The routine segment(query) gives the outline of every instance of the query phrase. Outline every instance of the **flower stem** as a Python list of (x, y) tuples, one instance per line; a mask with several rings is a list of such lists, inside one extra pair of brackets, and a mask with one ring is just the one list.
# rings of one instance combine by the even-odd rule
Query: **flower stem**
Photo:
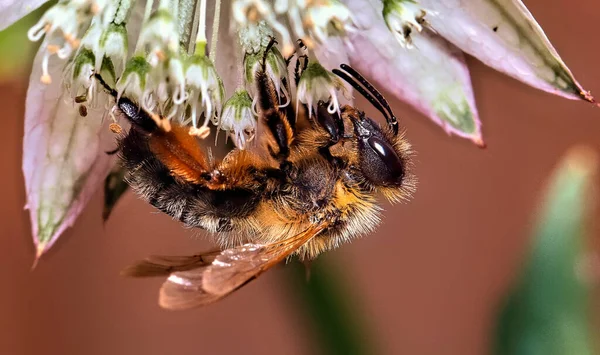
[(206, 51), (206, 46), (207, 42), (206, 35), (206, 0), (201, 0), (199, 12), (200, 11), (198, 28), (196, 40), (196, 44), (195, 55), (205, 55)]
[(217, 45), (219, 29), (220, 21), (220, 16), (221, 0), (215, 0), (215, 8), (213, 20), (213, 24), (210, 49), (209, 57), (214, 64), (217, 52)]
[[(153, 0), (146, 0), (146, 5), (143, 18), (142, 25), (143, 26), (147, 23), (151, 15), (153, 6)], [(141, 50), (140, 46), (142, 42), (141, 40), (143, 31), (140, 31), (137, 42), (136, 43), (136, 47), (134, 53), (139, 53)]]

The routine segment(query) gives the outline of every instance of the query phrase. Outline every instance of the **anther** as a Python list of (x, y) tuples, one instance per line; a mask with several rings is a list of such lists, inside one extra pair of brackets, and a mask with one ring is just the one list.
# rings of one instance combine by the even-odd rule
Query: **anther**
[(198, 128), (194, 127), (190, 127), (188, 134), (194, 136), (195, 136), (201, 139), (205, 139), (209, 136), (210, 132), (209, 128), (205, 126), (203, 126)]

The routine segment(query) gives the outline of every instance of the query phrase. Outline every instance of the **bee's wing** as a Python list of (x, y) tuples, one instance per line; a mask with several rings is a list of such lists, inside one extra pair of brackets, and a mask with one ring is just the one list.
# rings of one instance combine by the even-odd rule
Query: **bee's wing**
[(121, 272), (122, 276), (137, 277), (166, 276), (174, 272), (195, 269), (212, 263), (220, 252), (220, 250), (188, 256), (151, 256), (128, 267)]
[(159, 303), (162, 307), (169, 309), (186, 309), (205, 305), (224, 297), (243, 286), (257, 277), (263, 272), (280, 262), (312, 238), (322, 232), (325, 225), (312, 227), (301, 233), (281, 242), (270, 244), (246, 244), (222, 251), (211, 263), (192, 270), (173, 272), (165, 282), (160, 290)]

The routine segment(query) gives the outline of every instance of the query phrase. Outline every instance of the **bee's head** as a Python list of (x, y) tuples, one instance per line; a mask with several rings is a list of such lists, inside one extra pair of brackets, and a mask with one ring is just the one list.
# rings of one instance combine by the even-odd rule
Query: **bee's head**
[(342, 64), (339, 68), (332, 71), (347, 82), (370, 102), (376, 108), (382, 113), (386, 120), (387, 126), (383, 127), (367, 116), (362, 111), (349, 107), (343, 109), (342, 115), (352, 122), (356, 144), (356, 165), (368, 185), (382, 192), (391, 200), (398, 200), (407, 196), (414, 187), (414, 180), (409, 172), (410, 146), (398, 129), (398, 122), (387, 101), (380, 92), (359, 73), (348, 65)]
[(398, 187), (402, 186), (407, 175), (408, 163), (409, 146), (403, 138), (394, 134), (390, 129), (384, 128), (370, 118), (366, 117), (362, 111), (355, 111), (354, 114), (348, 115), (354, 127), (354, 136), (356, 140), (357, 156), (357, 164), (365, 179), (375, 187)]

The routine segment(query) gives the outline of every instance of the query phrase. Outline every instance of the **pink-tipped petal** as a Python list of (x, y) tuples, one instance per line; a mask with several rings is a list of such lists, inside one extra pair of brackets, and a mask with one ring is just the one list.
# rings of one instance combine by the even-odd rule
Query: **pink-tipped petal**
[(477, 58), (487, 65), (507, 74), (536, 88), (571, 99), (581, 99), (594, 102), (593, 98), (576, 80), (529, 11), (521, 0), (421, 0), (420, 4), (429, 11), (426, 19), (438, 33), (463, 50)]
[[(37, 259), (52, 246), (65, 229), (71, 226), (109, 171), (112, 158), (106, 154), (104, 150), (110, 150), (110, 141), (114, 146), (114, 137), (107, 128), (103, 119), (105, 98), (100, 98), (98, 109), (88, 108), (88, 114), (85, 118), (79, 115), (78, 107), (68, 93), (63, 92), (60, 80), (53, 80), (49, 86), (40, 82), (43, 51), (39, 51), (35, 60), (26, 99), (25, 124), (23, 148), (23, 168), (27, 197), (27, 207), (30, 211), (33, 235)], [(61, 78), (63, 62), (54, 57), (50, 61), (50, 75), (57, 79)]]
[(471, 140), (480, 146), (484, 145), (481, 135), (481, 124), (479, 120), (472, 90), (469, 73), (462, 52), (445, 40), (428, 31), (424, 31), (413, 38), (415, 48), (410, 49), (402, 48), (386, 26), (382, 16), (382, 5), (380, 1), (374, 0), (361, 1), (357, 0), (349, 0), (345, 2), (356, 17), (360, 31), (349, 36), (353, 50), (350, 54), (351, 65), (378, 83), (381, 88), (387, 90), (398, 98), (409, 103), (443, 127), (445, 131)]
[[(97, 101), (94, 107), (87, 107), (87, 116), (83, 117), (79, 114), (79, 107), (63, 86), (63, 68), (66, 62), (54, 56), (50, 58), (48, 71), (53, 80), (48, 84), (40, 83), (43, 53), (40, 49), (35, 58), (27, 94), (25, 116), (25, 131), (23, 147), (23, 169), (25, 180), (27, 199), (26, 207), (30, 210), (33, 238), (36, 249), (35, 266), (42, 255), (49, 250), (63, 232), (73, 224), (94, 193), (103, 183), (115, 161), (115, 156), (105, 153), (114, 150), (116, 144), (115, 135), (107, 128), (110, 121), (104, 117), (110, 108), (107, 104), (108, 96), (101, 91), (97, 92)], [(128, 26), (129, 41), (131, 50), (140, 30), (145, 4), (138, 1), (133, 9)], [(43, 43), (41, 49), (47, 44)]]
[(48, 1), (49, 0), (0, 0), (0, 31), (8, 27), (29, 13), (33, 11)]

